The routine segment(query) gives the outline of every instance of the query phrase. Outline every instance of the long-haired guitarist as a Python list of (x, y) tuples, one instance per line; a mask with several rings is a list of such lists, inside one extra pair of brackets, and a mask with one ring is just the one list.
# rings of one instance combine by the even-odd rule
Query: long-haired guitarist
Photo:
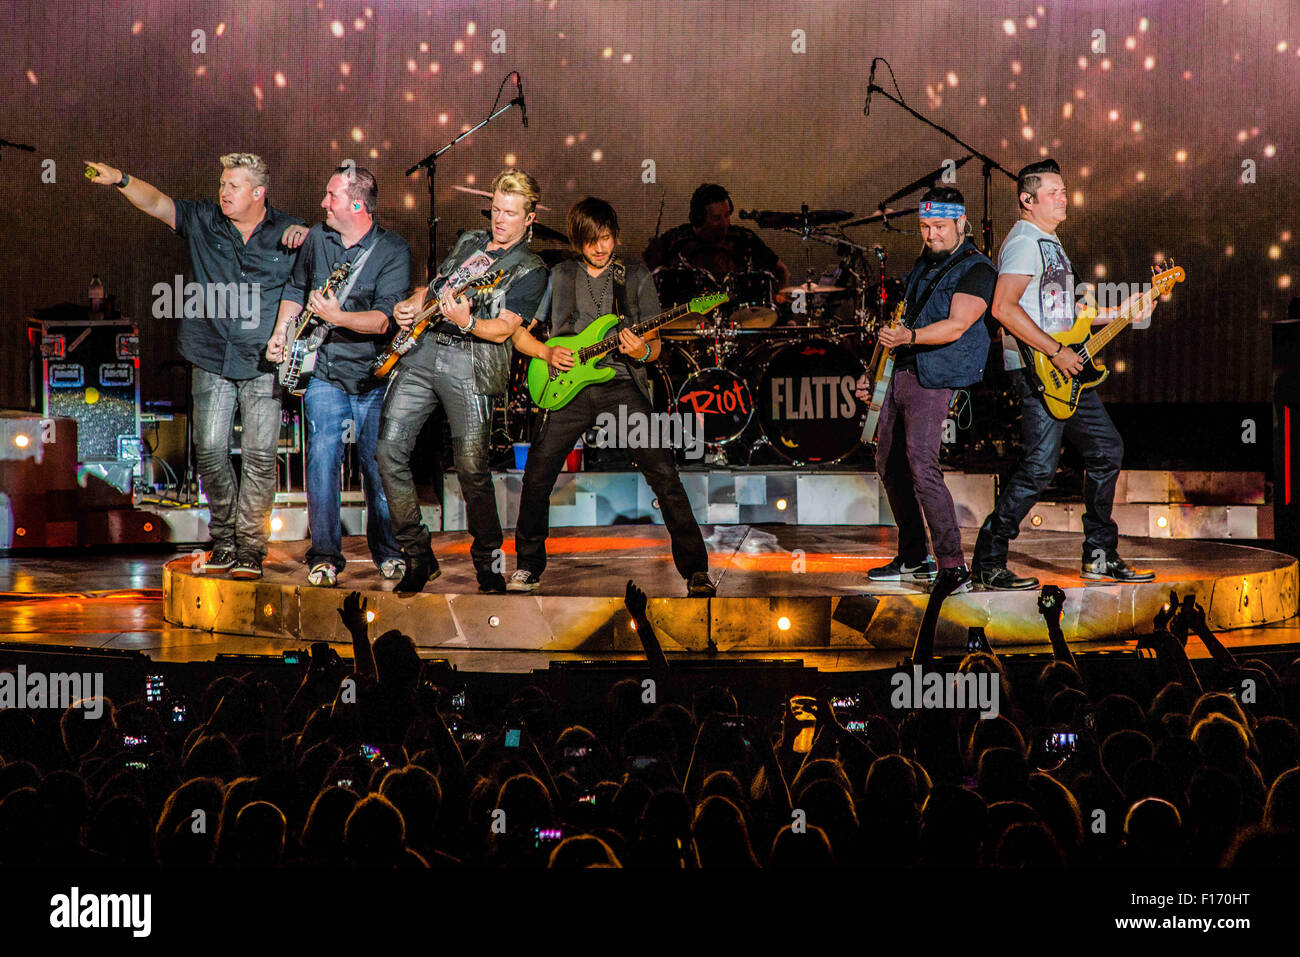
[[(997, 276), (993, 264), (966, 236), (965, 198), (954, 187), (933, 187), (922, 196), (918, 218), (925, 248), (905, 280), (906, 308), (902, 326), (892, 325), (880, 330), (879, 343), (894, 352), (893, 373), (883, 399), (878, 427), (876, 465), (898, 527), (898, 553), (888, 564), (868, 570), (869, 581), (935, 581), (935, 590), (950, 593), (970, 587), (954, 505), (939, 464), (942, 431), (954, 390), (981, 381), (990, 341), (985, 321)], [(927, 556), (926, 525), (936, 558)]]
[[(629, 326), (659, 313), (659, 300), (649, 271), (641, 263), (623, 263), (615, 253), (620, 227), (615, 209), (605, 200), (587, 196), (568, 210), (567, 229), (571, 245), (582, 257), (561, 263), (552, 269), (550, 313), (551, 336), (577, 335), (602, 316), (619, 315), (618, 350), (602, 361), (615, 370), (609, 381), (590, 383), (562, 407), (549, 411), (530, 449), (523, 478), (516, 537), (517, 568), (506, 587), (510, 592), (536, 592), (547, 563), (545, 543), (549, 532), (549, 498), (565, 459), (583, 433), (595, 425), (603, 412), (626, 422), (637, 416), (644, 422), (654, 422), (645, 363), (657, 360), (662, 344), (654, 331), (641, 338)], [(635, 461), (658, 500), (671, 541), (675, 568), (687, 583), (690, 596), (711, 597), (716, 591), (708, 573), (708, 553), (678, 473), (673, 450), (648, 441), (632, 451)], [(572, 349), (548, 347), (522, 332), (513, 340), (521, 352), (544, 359), (557, 370), (572, 369), (575, 359)]]
[[(439, 324), (417, 340), (393, 373), (383, 406), (377, 456), (395, 534), (406, 558), (406, 572), (395, 588), (399, 592), (417, 592), (441, 573), (421, 513), (410, 465), (412, 449), (423, 424), (440, 404), (446, 411), (452, 437), (454, 462), (461, 486), (479, 590), (486, 593), (505, 593), (505, 582), (500, 561), (503, 538), (490, 471), (489, 450), (493, 398), (508, 389), (511, 347), (507, 343), (526, 317), (535, 317), (547, 285), (546, 265), (529, 249), (528, 238), (541, 192), (536, 180), (524, 171), (512, 168), (501, 171), (492, 183), (491, 229), (464, 231), (428, 287), (421, 287), (394, 308), (394, 317), (403, 330), (410, 328), (426, 304), (426, 294), (442, 304)], [(488, 296), (452, 300), (448, 287), (461, 290), (473, 276), (498, 271), (504, 274)]]
[[(390, 528), (389, 513), (375, 457), (385, 382), (371, 375), (371, 362), (393, 333), (392, 311), (409, 286), (411, 252), (406, 240), (376, 223), (374, 216), (379, 187), (368, 168), (349, 166), (339, 167), (328, 180), (323, 201), (325, 220), (307, 230), (291, 279), (284, 288), (276, 330), (267, 346), (267, 358), (278, 363), (292, 344), (287, 333), (298, 328), (305, 307), (322, 322), (321, 330), (328, 333), (314, 353), (314, 366), (302, 397), (307, 426), (306, 486), (311, 543), (306, 556), (309, 584), (333, 586), (346, 563), (342, 550), (340, 471), (347, 444), (356, 443), (364, 479), (368, 544), (375, 564), (385, 579), (399, 579), (405, 570), (403, 556)], [(350, 264), (351, 270), (340, 290), (323, 290), (327, 277), (341, 263)]]
[(1073, 271), (1055, 231), (1067, 216), (1067, 192), (1060, 168), (1054, 160), (1046, 159), (1026, 166), (1018, 173), (1017, 192), (1021, 218), (1009, 232), (1001, 247), (992, 314), (1003, 327), (1004, 363), (1021, 398), (1022, 456), (978, 534), (972, 565), (975, 580), (988, 588), (1017, 590), (1037, 587), (1037, 578), (1020, 577), (1007, 568), (1009, 541), (1018, 535), (1021, 524), (1055, 474), (1064, 437), (1081, 451), (1086, 469), (1082, 577), (1127, 582), (1151, 581), (1155, 573), (1131, 568), (1118, 554), (1118, 527), (1112, 516), (1113, 498), (1123, 456), (1123, 443), (1095, 390), (1084, 391), (1074, 415), (1062, 421), (1052, 416), (1030, 382), (1017, 342), (1046, 355), (1061, 374), (1075, 376), (1084, 368), (1082, 357), (1051, 335), (1069, 330), (1075, 322)]

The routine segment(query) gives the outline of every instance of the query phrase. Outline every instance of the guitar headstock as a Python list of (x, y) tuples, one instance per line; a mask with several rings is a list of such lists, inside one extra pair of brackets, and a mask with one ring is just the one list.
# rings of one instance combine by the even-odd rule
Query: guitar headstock
[(1171, 259), (1152, 266), (1152, 283), (1159, 295), (1163, 296), (1168, 294), (1177, 283), (1184, 281), (1186, 277), (1184, 269)]
[(706, 314), (725, 302), (729, 301), (729, 295), (725, 293), (713, 293), (691, 299), (688, 306), (689, 312), (699, 314)]
[(475, 278), (460, 289), (457, 293), (471, 292), (476, 295), (492, 289), (500, 284), (505, 275), (505, 270), (496, 270)]
[(353, 264), (347, 262), (343, 262), (335, 265), (332, 271), (323, 286), (323, 291), (327, 293), (337, 290), (342, 285), (346, 282)]

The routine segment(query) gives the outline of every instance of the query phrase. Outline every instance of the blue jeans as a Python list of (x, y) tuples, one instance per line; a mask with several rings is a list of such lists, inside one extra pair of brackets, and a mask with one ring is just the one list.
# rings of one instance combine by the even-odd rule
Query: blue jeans
[(1068, 439), (1079, 449), (1085, 464), (1085, 498), (1083, 560), (1086, 564), (1102, 558), (1113, 559), (1117, 556), (1118, 528), (1111, 515), (1115, 490), (1123, 456), (1123, 442), (1095, 390), (1084, 390), (1074, 416), (1062, 421), (1051, 416), (1021, 369), (1011, 374), (1021, 398), (1023, 452), (1019, 464), (1004, 484), (996, 506), (981, 527), (974, 551), (974, 569), (1005, 567), (1010, 540), (1018, 537), (1020, 526), (1056, 473), (1063, 438)]
[[(234, 550), (238, 559), (264, 560), (268, 548), (270, 515), (274, 501), (277, 443), (281, 427), (281, 392), (274, 373), (266, 373), (251, 379), (235, 380), (194, 367), (192, 382), (193, 431), (197, 467), (210, 512), (209, 528), (216, 548)], [(233, 419), (237, 404), (242, 415), (241, 478), (236, 478), (231, 456)]]
[(376, 566), (389, 559), (401, 559), (402, 553), (392, 533), (388, 507), (377, 465), (376, 453), (380, 416), (385, 390), (381, 388), (353, 395), (319, 378), (312, 378), (303, 398), (308, 438), (306, 478), (311, 545), (305, 558), (309, 566), (328, 561), (341, 571), (346, 563), (342, 550), (340, 472), (346, 444), (356, 442), (364, 480), (364, 490), (367, 509), (367, 541)]

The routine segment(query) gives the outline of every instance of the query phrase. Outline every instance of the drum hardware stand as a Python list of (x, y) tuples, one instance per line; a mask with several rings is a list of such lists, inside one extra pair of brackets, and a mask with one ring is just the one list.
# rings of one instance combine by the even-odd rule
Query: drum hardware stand
[[(872, 93), (876, 93), (899, 106), (919, 121), (939, 132), (982, 161), (983, 169), (983, 212), (982, 225), (983, 251), (985, 255), (992, 256), (993, 250), (993, 224), (990, 199), (992, 171), (995, 169), (1003, 173), (1014, 182), (1017, 177), (986, 154), (965, 142), (949, 130), (935, 123), (903, 102), (900, 95), (895, 97), (873, 82), (869, 82), (867, 93), (868, 103)], [(887, 66), (888, 62), (880, 58)], [(891, 78), (893, 72), (890, 66)]]
[(420, 169), (426, 169), (427, 189), (430, 203), (428, 221), (429, 249), (427, 263), (427, 277), (430, 283), (436, 275), (437, 259), (436, 247), (438, 218), (436, 214), (436, 197), (435, 188), (437, 161), (443, 154), (451, 150), (459, 143), (516, 105), (523, 109), (522, 95), (511, 100), (497, 111), (495, 107), (505, 86), (511, 75), (518, 77), (517, 71), (511, 71), (503, 80), (493, 105), (495, 112), (491, 112), (486, 118), (476, 125), (464, 131), (444, 146), (436, 150), (406, 170), (404, 175), (410, 176)]

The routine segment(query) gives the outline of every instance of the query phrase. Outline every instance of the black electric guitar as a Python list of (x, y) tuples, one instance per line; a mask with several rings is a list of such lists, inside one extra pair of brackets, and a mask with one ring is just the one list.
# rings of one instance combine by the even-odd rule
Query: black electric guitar
[[(314, 372), (317, 351), (333, 327), (318, 317), (310, 307), (305, 307), (295, 320), (294, 334), (286, 346), (285, 353), (278, 370), (279, 382), (287, 392), (299, 396), (304, 394)], [(336, 292), (346, 282), (351, 269), (351, 263), (337, 264), (322, 287), (321, 294), (327, 296)]]

